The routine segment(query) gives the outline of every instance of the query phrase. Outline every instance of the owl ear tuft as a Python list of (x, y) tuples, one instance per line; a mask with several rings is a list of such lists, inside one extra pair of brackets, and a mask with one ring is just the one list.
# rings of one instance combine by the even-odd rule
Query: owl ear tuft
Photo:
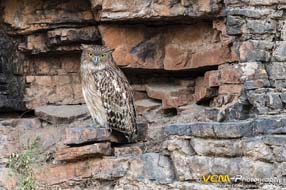
[(116, 48), (112, 48), (108, 49), (107, 53), (108, 52), (112, 53), (115, 49)]
[(81, 44), (80, 49), (83, 50), (88, 48), (88, 45), (84, 44)]

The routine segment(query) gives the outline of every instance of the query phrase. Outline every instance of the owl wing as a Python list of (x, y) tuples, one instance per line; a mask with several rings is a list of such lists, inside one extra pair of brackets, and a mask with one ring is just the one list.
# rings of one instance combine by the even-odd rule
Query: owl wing
[(100, 86), (101, 96), (104, 108), (105, 108), (107, 116), (107, 122), (110, 128), (123, 133), (127, 135), (129, 138), (133, 136), (137, 133), (136, 120), (136, 114), (134, 106), (132, 90), (130, 86), (126, 77), (119, 68), (114, 68), (113, 67), (103, 71), (105, 76), (103, 80), (101, 81)]

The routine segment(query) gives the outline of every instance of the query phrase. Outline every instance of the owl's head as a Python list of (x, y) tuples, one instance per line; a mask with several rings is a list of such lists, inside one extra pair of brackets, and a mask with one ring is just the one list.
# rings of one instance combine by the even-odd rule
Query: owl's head
[(81, 64), (84, 65), (89, 65), (95, 67), (93, 68), (101, 69), (105, 68), (108, 65), (112, 63), (112, 53), (114, 49), (108, 48), (103, 46), (95, 45), (81, 45), (82, 53), (81, 60)]

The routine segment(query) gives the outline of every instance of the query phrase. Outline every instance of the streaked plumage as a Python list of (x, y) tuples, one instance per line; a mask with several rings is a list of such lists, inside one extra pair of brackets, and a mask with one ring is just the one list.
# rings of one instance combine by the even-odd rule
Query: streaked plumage
[(132, 91), (127, 79), (121, 70), (115, 64), (112, 57), (112, 50), (102, 46), (82, 45), (81, 68), (82, 87), (83, 95), (93, 120), (102, 127), (107, 127), (125, 134), (129, 140), (134, 140), (137, 134), (136, 119), (136, 114), (133, 101), (133, 96)]

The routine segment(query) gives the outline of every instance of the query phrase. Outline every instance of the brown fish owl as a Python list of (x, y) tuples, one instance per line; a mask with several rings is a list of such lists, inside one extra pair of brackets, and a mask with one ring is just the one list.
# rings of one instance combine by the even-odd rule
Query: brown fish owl
[(112, 57), (112, 51), (114, 50), (102, 46), (88, 45), (82, 45), (81, 66), (82, 89), (84, 98), (92, 118), (97, 125), (121, 132), (130, 140), (135, 140), (137, 135), (136, 119), (136, 115), (131, 87), (122, 71), (117, 67)]

